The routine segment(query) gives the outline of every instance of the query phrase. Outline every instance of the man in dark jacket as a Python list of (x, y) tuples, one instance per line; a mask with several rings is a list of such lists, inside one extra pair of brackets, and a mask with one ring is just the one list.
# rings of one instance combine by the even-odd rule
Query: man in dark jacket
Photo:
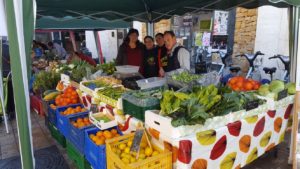
[(165, 46), (167, 49), (167, 53), (166, 55), (161, 57), (162, 67), (163, 65), (164, 72), (169, 72), (180, 68), (190, 70), (190, 55), (189, 51), (182, 46), (178, 43), (177, 42), (176, 37), (173, 31), (166, 31), (164, 34)]

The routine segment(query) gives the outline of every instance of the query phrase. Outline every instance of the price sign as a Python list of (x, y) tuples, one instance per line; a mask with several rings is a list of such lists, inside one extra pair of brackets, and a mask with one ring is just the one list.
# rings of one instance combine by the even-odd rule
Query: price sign
[(278, 93), (277, 101), (278, 100), (280, 100), (286, 97), (287, 97), (288, 93), (288, 90), (286, 89), (283, 90)]
[[(142, 138), (144, 134), (144, 129), (137, 129), (135, 133), (133, 141), (131, 146), (130, 151), (133, 152), (137, 153), (137, 155), (139, 154), (140, 146), (142, 139)], [(137, 157), (138, 159), (138, 156)]]
[(61, 74), (61, 81), (65, 84), (69, 84), (70, 82), (70, 76), (69, 76), (65, 74)]
[(251, 101), (247, 103), (245, 107), (246, 111), (247, 111), (257, 108), (259, 104), (259, 101), (257, 100), (253, 100), (255, 101)]

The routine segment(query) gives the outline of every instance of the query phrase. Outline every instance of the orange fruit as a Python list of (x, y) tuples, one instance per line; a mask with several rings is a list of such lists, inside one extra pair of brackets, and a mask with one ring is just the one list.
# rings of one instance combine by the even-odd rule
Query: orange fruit
[(112, 133), (108, 131), (105, 131), (103, 134), (106, 139), (109, 139), (113, 137)]
[(86, 117), (82, 120), (85, 122), (89, 122), (89, 119), (90, 118)]
[(83, 119), (81, 118), (77, 118), (77, 122), (83, 122)]
[(78, 128), (78, 123), (74, 122), (73, 125), (74, 127)]
[(99, 146), (100, 145), (102, 145), (106, 142), (104, 140), (100, 139), (98, 139), (95, 144)]
[(86, 125), (82, 122), (78, 122), (78, 128), (81, 128), (85, 126)]
[(248, 91), (253, 89), (253, 86), (251, 82), (246, 82), (243, 87), (244, 87), (245, 90)]
[(93, 134), (89, 134), (89, 137), (93, 142), (96, 136)]
[(235, 78), (230, 79), (229, 84), (231, 84), (231, 85), (236, 83), (237, 82), (237, 78), (233, 77)]
[(236, 83), (236, 87), (241, 88), (243, 86), (243, 82), (241, 81), (239, 81)]
[(103, 136), (101, 136), (99, 137), (98, 138), (105, 141), (107, 139)]
[(100, 137), (103, 136), (103, 132), (102, 131), (98, 131), (96, 134), (96, 136)]
[(117, 134), (117, 130), (116, 129), (112, 129), (111, 131), (112, 135), (116, 135)]
[(71, 94), (73, 96), (77, 97), (78, 96), (76, 91), (72, 91)]
[(115, 134), (114, 137), (116, 137), (120, 136), (120, 134)]
[(74, 109), (78, 112), (81, 112), (81, 108), (82, 107), (78, 106)]

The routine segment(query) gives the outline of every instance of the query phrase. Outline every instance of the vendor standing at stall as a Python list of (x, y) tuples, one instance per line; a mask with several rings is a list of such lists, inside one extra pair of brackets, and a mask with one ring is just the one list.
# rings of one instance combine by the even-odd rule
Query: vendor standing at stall
[(156, 77), (158, 77), (159, 71), (158, 57), (157, 52), (157, 47), (156, 49), (154, 45), (154, 41), (153, 37), (149, 36), (146, 36), (144, 39), (145, 48), (143, 61), (144, 75), (145, 78)]
[(143, 56), (144, 46), (138, 39), (139, 34), (138, 30), (131, 28), (133, 29), (130, 29), (127, 35), (122, 44), (119, 48), (118, 53), (116, 60), (116, 65), (125, 65), (140, 66), (140, 73), (143, 73), (142, 62), (143, 64)]
[(166, 31), (164, 34), (165, 47), (167, 48), (167, 53), (165, 56), (161, 56), (161, 60), (162, 66), (164, 71), (162, 73), (169, 72), (180, 68), (190, 70), (190, 55), (189, 51), (182, 46), (176, 41), (176, 37), (173, 31)]

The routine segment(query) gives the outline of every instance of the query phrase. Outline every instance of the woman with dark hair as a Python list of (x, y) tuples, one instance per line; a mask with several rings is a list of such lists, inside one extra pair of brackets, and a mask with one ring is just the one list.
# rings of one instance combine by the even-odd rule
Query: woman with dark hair
[(154, 45), (154, 41), (153, 37), (149, 36), (146, 36), (144, 39), (145, 48), (144, 55), (143, 63), (144, 73), (144, 77), (147, 78), (154, 77), (158, 77), (159, 72), (159, 68), (157, 48), (156, 49)]
[(131, 28), (133, 29), (130, 29), (123, 43), (119, 48), (118, 53), (116, 60), (116, 65), (125, 65), (140, 66), (140, 72), (143, 73), (142, 70), (143, 55), (144, 45), (138, 40), (139, 32), (135, 29)]

